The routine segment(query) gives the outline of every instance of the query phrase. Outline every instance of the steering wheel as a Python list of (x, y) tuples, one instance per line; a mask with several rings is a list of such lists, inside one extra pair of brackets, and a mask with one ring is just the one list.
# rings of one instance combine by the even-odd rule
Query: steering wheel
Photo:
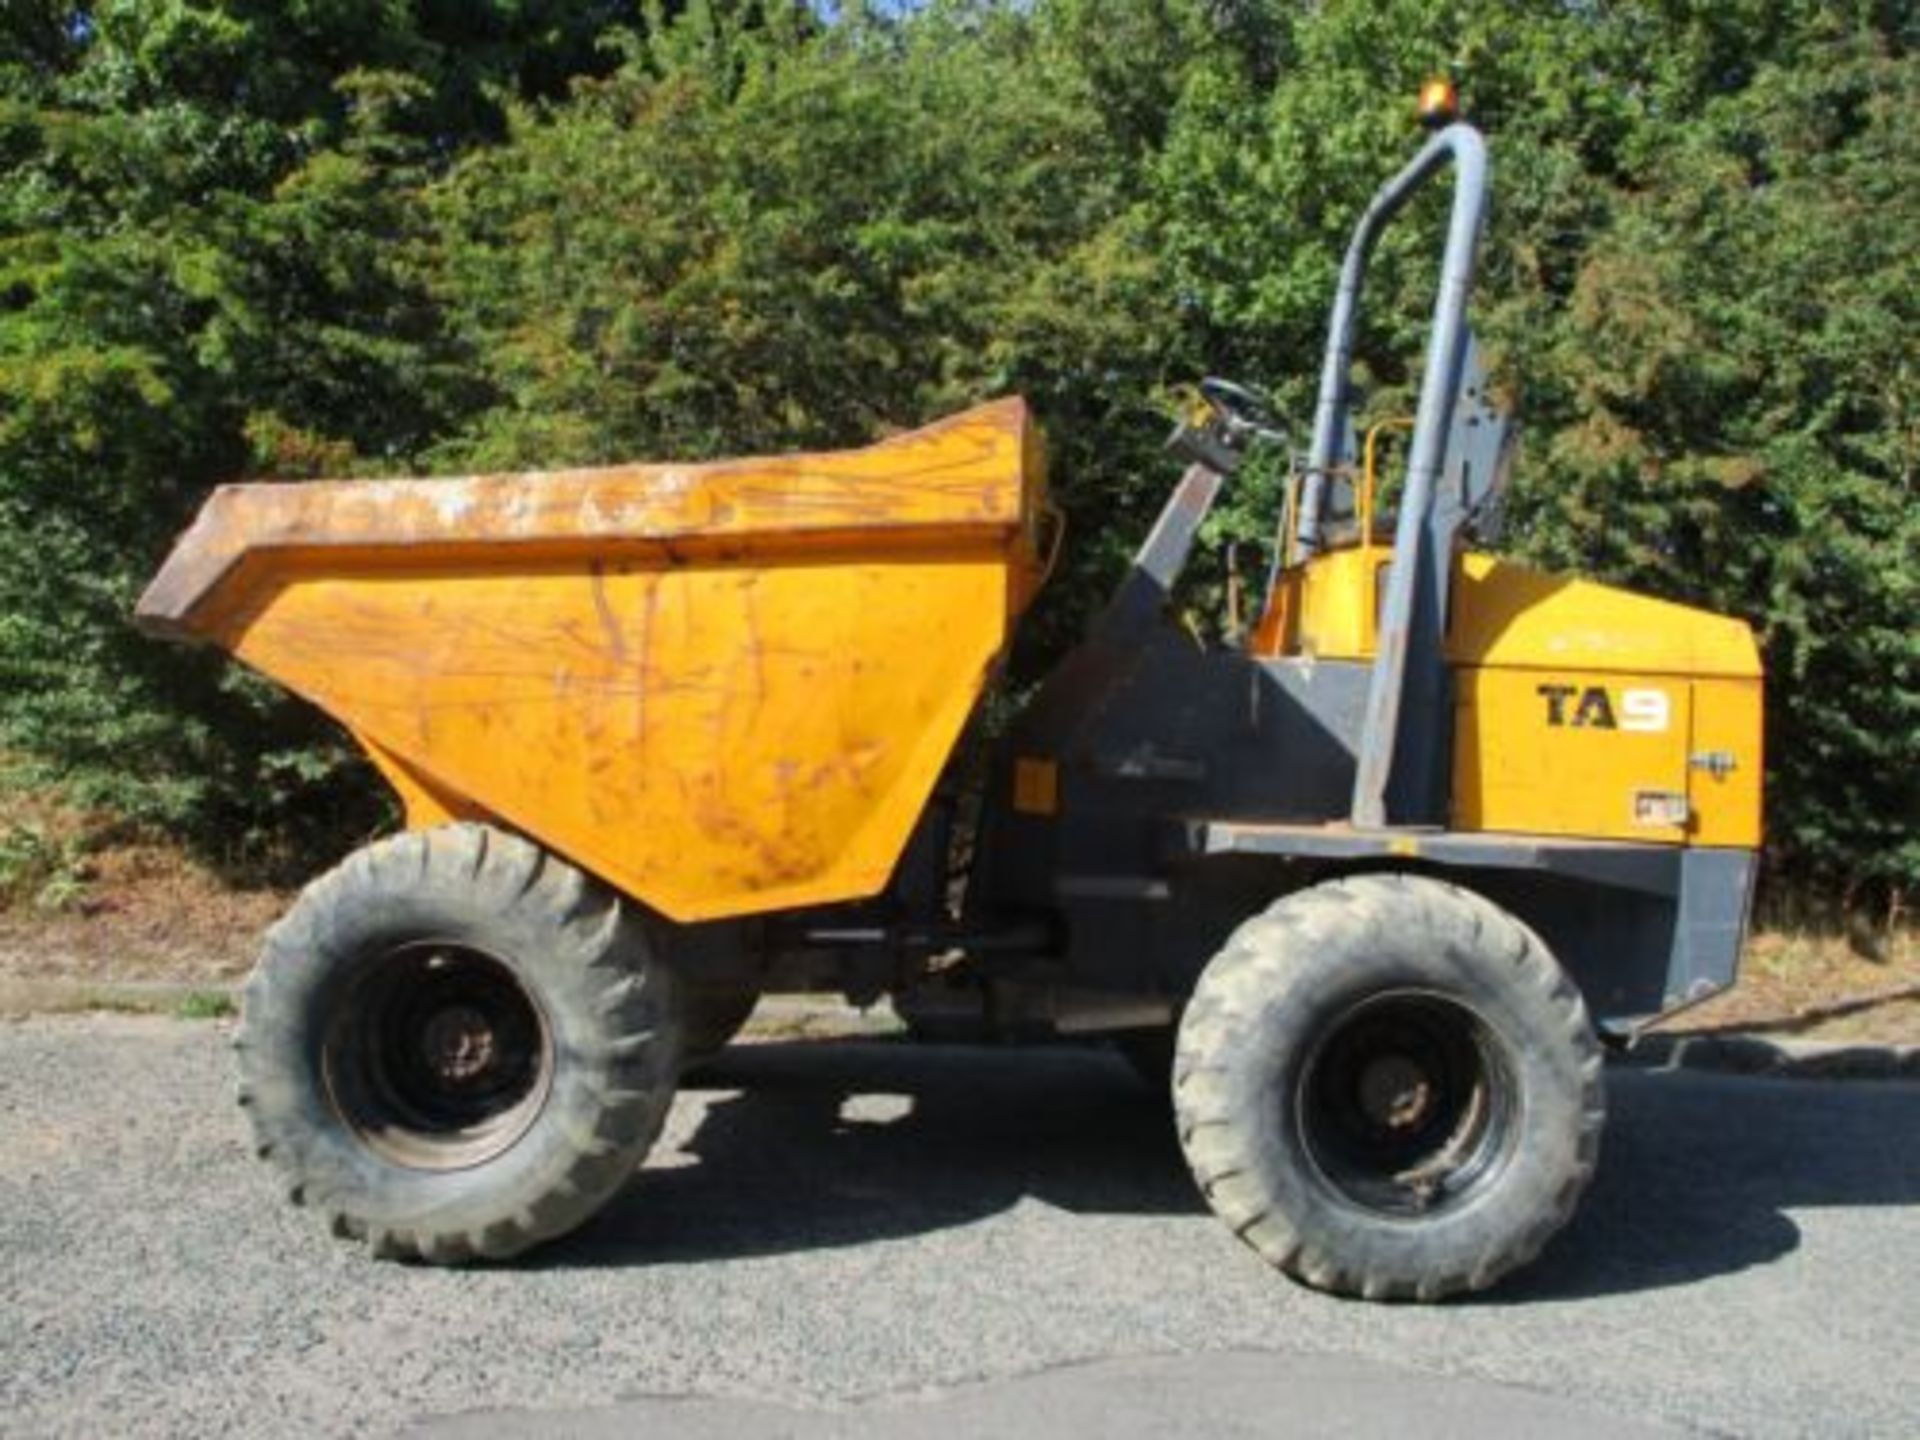
[(1201, 396), (1220, 418), (1228, 432), (1237, 440), (1248, 438), (1283, 439), (1280, 420), (1268, 398), (1246, 386), (1223, 378), (1210, 376), (1203, 379), (1199, 386)]

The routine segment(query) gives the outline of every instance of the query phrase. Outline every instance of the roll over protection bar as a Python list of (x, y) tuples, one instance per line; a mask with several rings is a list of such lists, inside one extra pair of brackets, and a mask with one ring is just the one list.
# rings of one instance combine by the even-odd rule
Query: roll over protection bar
[[(1455, 122), (1432, 137), (1403, 169), (1380, 188), (1358, 223), (1345, 255), (1334, 300), (1295, 539), (1302, 557), (1319, 550), (1329, 478), (1350, 456), (1345, 454), (1352, 354), (1359, 302), (1369, 257), (1380, 234), (1425, 182), (1451, 162), (1455, 176), (1453, 200), (1384, 603), (1350, 815), (1356, 826), (1444, 824), (1451, 719), (1442, 643), (1450, 568), (1451, 532), (1441, 537), (1430, 523), (1469, 340), (1466, 311), (1489, 186), (1489, 167), (1484, 139), (1474, 126)], [(1414, 725), (1402, 727), (1402, 714), (1417, 717)]]
[[(1318, 550), (1327, 479), (1347, 457), (1341, 454), (1346, 427), (1354, 334), (1366, 267), (1379, 235), (1426, 181), (1451, 160), (1455, 168), (1455, 191), (1409, 462), (1407, 499), (1401, 514), (1421, 508), (1443, 461), (1447, 424), (1458, 388), (1466, 335), (1465, 313), (1489, 185), (1489, 168), (1484, 139), (1474, 126), (1458, 122), (1435, 134), (1407, 165), (1378, 190), (1356, 226), (1343, 261), (1330, 320), (1296, 537), (1302, 555)], [(1424, 486), (1420, 496), (1411, 487), (1423, 476)]]

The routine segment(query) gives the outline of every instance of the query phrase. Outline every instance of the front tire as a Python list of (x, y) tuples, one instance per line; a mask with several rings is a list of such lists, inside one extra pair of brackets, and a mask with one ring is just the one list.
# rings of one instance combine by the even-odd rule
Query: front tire
[(293, 1201), (318, 1209), (338, 1236), (363, 1239), (377, 1256), (446, 1263), (512, 1257), (578, 1226), (608, 1199), (640, 1162), (664, 1122), (679, 1059), (673, 974), (650, 951), (638, 917), (609, 890), (523, 839), (480, 825), (462, 824), (392, 837), (360, 851), (308, 888), (272, 932), (246, 990), (238, 1041), (239, 1098), (251, 1121), (259, 1153), (283, 1171)]
[(1365, 874), (1288, 895), (1239, 929), (1202, 975), (1180, 1027), (1173, 1082), (1179, 1135), (1194, 1174), (1216, 1213), (1270, 1264), (1318, 1289), (1375, 1299), (1434, 1299), (1483, 1288), (1532, 1258), (1570, 1216), (1593, 1173), (1604, 1114), (1601, 1055), (1580, 996), (1537, 936), (1519, 921), (1472, 892), (1425, 877)]

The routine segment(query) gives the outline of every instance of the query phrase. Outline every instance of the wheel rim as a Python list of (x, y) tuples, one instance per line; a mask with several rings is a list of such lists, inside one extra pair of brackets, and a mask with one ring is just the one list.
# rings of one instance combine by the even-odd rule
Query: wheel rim
[(322, 1067), (327, 1093), (338, 1116), (362, 1143), (384, 1158), (411, 1168), (435, 1170), (467, 1168), (499, 1157), (523, 1136), (541, 1110), (551, 1084), (554, 1050), (548, 1023), (536, 1000), (504, 962), (482, 951), (450, 942), (424, 941), (397, 947), (369, 967), (347, 993), (323, 1044)]
[(1481, 1016), (1453, 999), (1429, 992), (1404, 991), (1378, 995), (1348, 1010), (1331, 1027), (1300, 1070), (1293, 1095), (1294, 1117), (1314, 1169), (1343, 1199), (1366, 1210), (1390, 1217), (1425, 1216), (1464, 1204), (1490, 1184), (1510, 1153), (1518, 1108), (1512, 1066), (1497, 1035)]

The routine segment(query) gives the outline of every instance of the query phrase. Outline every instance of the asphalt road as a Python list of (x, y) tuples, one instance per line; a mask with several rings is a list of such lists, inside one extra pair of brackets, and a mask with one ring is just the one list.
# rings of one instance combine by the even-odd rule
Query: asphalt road
[(677, 1104), (667, 1142), (632, 1187), (589, 1228), (522, 1267), (452, 1273), (372, 1263), (278, 1199), (268, 1170), (250, 1159), (230, 1096), (223, 1025), (94, 1016), (0, 1024), (0, 1433), (10, 1435), (375, 1433), (738, 1436), (1396, 1435), (1622, 1435), (1692, 1429), (1743, 1435), (1920, 1435), (1920, 1086), (1617, 1073), (1602, 1173), (1578, 1220), (1537, 1265), (1490, 1297), (1430, 1309), (1327, 1300), (1273, 1277), (1202, 1209), (1157, 1107), (1115, 1058), (1093, 1052), (942, 1051), (876, 1044), (767, 1044), (739, 1051)]

